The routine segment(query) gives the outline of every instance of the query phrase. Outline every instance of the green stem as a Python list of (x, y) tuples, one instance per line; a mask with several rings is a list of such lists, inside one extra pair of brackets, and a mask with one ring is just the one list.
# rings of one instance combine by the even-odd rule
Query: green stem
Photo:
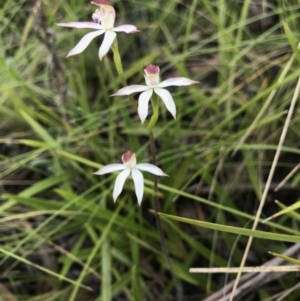
[[(177, 299), (178, 301), (182, 300), (182, 294), (178, 280), (174, 272), (173, 267), (166, 245), (161, 222), (160, 217), (158, 213), (160, 209), (158, 198), (158, 176), (154, 175), (154, 204), (157, 227), (160, 239), (161, 246), (163, 254), (172, 276), (174, 286), (177, 293)], [(152, 163), (157, 166), (156, 157), (156, 151), (154, 138), (153, 133), (151, 129), (156, 123), (158, 118), (159, 110), (159, 101), (158, 97), (154, 97), (151, 99), (153, 108), (153, 115), (148, 126), (146, 121), (143, 126), (148, 127), (149, 133), (149, 140), (152, 158)], [(122, 84), (124, 87), (127, 86), (127, 82), (124, 73), (121, 59), (118, 48), (117, 40), (115, 39), (112, 47), (114, 62)], [(129, 96), (129, 99), (134, 109), (138, 112), (137, 106), (132, 96)]]
[[(125, 77), (124, 74), (122, 63), (118, 47), (117, 39), (114, 41), (111, 48), (113, 52), (113, 57), (115, 65), (117, 71), (121, 82), (124, 88), (125, 87), (127, 86), (127, 82)], [(132, 96), (130, 94), (128, 97), (131, 104), (137, 112), (137, 106)]]
[(151, 99), (152, 106), (153, 110), (153, 114), (150, 120), (148, 127), (149, 130), (154, 127), (158, 119), (159, 113), (159, 99), (157, 95), (155, 94), (154, 94)]
[[(160, 212), (160, 206), (158, 198), (158, 178), (155, 174), (154, 177), (154, 197), (153, 197), (155, 212), (156, 221), (159, 234), (160, 238), (161, 248), (168, 266), (169, 266), (170, 271), (173, 281), (174, 287), (176, 291), (177, 296), (176, 300), (181, 301), (182, 299), (182, 294), (181, 287), (177, 278), (174, 272), (173, 266), (169, 255), (168, 252), (162, 228), (161, 220), (159, 215), (158, 212)], [(154, 138), (152, 130), (149, 130), (149, 139), (151, 151), (152, 159), (152, 163), (157, 166), (156, 157), (156, 150)]]

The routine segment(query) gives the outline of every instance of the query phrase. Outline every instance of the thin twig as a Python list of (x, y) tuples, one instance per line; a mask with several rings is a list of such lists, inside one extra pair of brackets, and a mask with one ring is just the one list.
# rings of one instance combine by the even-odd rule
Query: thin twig
[(292, 171), (282, 180), (274, 190), (275, 191), (277, 191), (284, 186), (287, 181), (300, 169), (300, 162), (297, 166), (296, 164), (296, 168), (295, 166)]
[[(247, 267), (243, 267), (242, 271), (243, 273), (274, 272), (299, 272), (300, 270), (300, 266), (294, 265), (290, 266), (267, 266)], [(189, 271), (191, 273), (206, 273), (210, 274), (215, 273), (237, 273), (241, 269), (238, 267), (234, 267), (228, 268), (230, 267), (225, 267), (223, 268), (190, 268)]]
[[(275, 280), (283, 277), (284, 273), (267, 273), (269, 274), (261, 273), (248, 273), (243, 275), (239, 284), (238, 288), (235, 293), (235, 298), (239, 300), (243, 298), (246, 294), (253, 291), (253, 290), (257, 290), (265, 284)], [(232, 289), (234, 285), (235, 280), (233, 280), (218, 291), (209, 296), (201, 301), (228, 301), (230, 297)], [(300, 250), (300, 244), (294, 244), (285, 251), (283, 255), (290, 257), (298, 257)], [(263, 264), (266, 266), (280, 266), (286, 263), (284, 259), (276, 257)]]
[[(298, 80), (294, 95), (293, 96), (286, 120), (282, 131), (278, 145), (271, 168), (261, 200), (255, 218), (252, 230), (255, 230), (258, 224), (266, 199), (277, 164), (281, 151), (288, 129), (289, 125), (291, 121), (295, 106), (299, 95), (300, 87), (300, 76)], [(239, 271), (231, 294), (230, 301), (232, 301), (234, 297), (239, 281), (241, 277), (242, 270), (244, 266), (253, 240), (253, 236), (250, 236), (244, 253), (240, 267), (240, 271)]]

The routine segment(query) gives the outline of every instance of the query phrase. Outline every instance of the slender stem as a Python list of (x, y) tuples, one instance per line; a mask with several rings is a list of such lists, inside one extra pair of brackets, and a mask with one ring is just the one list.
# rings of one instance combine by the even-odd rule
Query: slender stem
[[(113, 52), (113, 57), (116, 68), (121, 82), (124, 88), (125, 87), (127, 86), (127, 82), (125, 77), (124, 74), (121, 58), (119, 53), (117, 39), (115, 39), (115, 40), (113, 43), (111, 48)], [(137, 112), (137, 106), (132, 96), (130, 94), (128, 97), (131, 104)]]
[[(158, 232), (159, 234), (162, 251), (171, 274), (176, 292), (178, 301), (182, 301), (182, 293), (180, 285), (178, 280), (174, 272), (172, 263), (167, 249), (164, 235), (163, 231), (160, 217), (158, 213), (160, 209), (158, 198), (158, 177), (154, 174), (154, 206), (156, 214), (155, 214)], [(153, 99), (152, 102), (154, 110), (149, 126), (146, 121), (143, 125), (148, 128), (149, 132), (149, 139), (152, 158), (152, 163), (157, 166), (156, 157), (156, 151), (154, 138), (153, 133), (151, 129), (155, 124), (157, 120), (158, 116), (158, 99)], [(114, 62), (122, 84), (124, 87), (127, 86), (127, 82), (124, 73), (121, 59), (118, 48), (117, 40), (115, 39), (112, 47)], [(129, 100), (136, 111), (137, 111), (137, 106), (132, 96), (129, 96)]]
[(153, 110), (153, 114), (150, 120), (148, 127), (149, 130), (154, 127), (158, 119), (159, 111), (159, 100), (157, 95), (155, 94), (154, 94), (151, 99), (152, 106)]
[[(174, 272), (173, 266), (169, 255), (168, 252), (163, 231), (160, 217), (158, 213), (159, 211), (160, 213), (160, 206), (158, 198), (158, 176), (154, 175), (154, 197), (153, 197), (157, 227), (159, 233), (161, 246), (165, 259), (169, 267), (171, 275), (173, 280), (177, 295), (177, 299), (178, 301), (182, 300), (182, 294), (181, 287), (177, 278)], [(156, 150), (154, 138), (152, 130), (149, 129), (149, 139), (152, 158), (152, 163), (157, 166), (156, 157)]]

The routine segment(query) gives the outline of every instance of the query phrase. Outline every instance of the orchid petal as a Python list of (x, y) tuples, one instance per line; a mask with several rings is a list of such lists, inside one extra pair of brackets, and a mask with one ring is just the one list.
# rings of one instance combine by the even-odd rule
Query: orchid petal
[(129, 86), (122, 88), (115, 93), (110, 96), (120, 96), (129, 95), (137, 92), (141, 92), (146, 90), (149, 89), (148, 86), (142, 85), (133, 85)]
[(160, 168), (152, 164), (146, 163), (136, 164), (136, 168), (140, 170), (150, 172), (152, 174), (159, 176), (169, 176), (163, 172)]
[(93, 22), (69, 22), (67, 23), (57, 23), (56, 25), (64, 27), (81, 28), (95, 29), (99, 30), (103, 29), (103, 26), (97, 23)]
[(114, 202), (115, 202), (117, 198), (120, 194), (123, 188), (125, 182), (130, 173), (131, 170), (128, 168), (127, 168), (121, 172), (117, 177), (115, 183), (113, 192), (113, 196)]
[(127, 168), (124, 164), (117, 163), (115, 164), (110, 164), (106, 166), (103, 167), (94, 173), (92, 174), (101, 175), (117, 171), (123, 170)]
[(98, 30), (98, 31), (91, 32), (85, 35), (73, 49), (68, 53), (67, 57), (78, 54), (84, 51), (92, 40), (98, 36), (104, 33), (106, 31), (102, 30)]
[(118, 32), (124, 32), (128, 34), (129, 33), (134, 33), (139, 32), (139, 31), (136, 26), (127, 24), (126, 24), (113, 28), (113, 31)]
[(144, 191), (144, 178), (142, 173), (137, 169), (132, 169), (132, 178), (134, 182), (135, 190), (136, 195), (138, 200), (138, 204), (141, 205), (142, 200)]
[(200, 82), (196, 81), (183, 77), (175, 77), (177, 78), (172, 78), (165, 80), (160, 83), (159, 83), (157, 87), (162, 88), (170, 86), (186, 86), (198, 83)]
[(160, 96), (160, 97), (164, 103), (167, 109), (172, 115), (174, 118), (175, 120), (176, 118), (176, 107), (172, 97), (170, 93), (170, 92), (165, 89), (159, 88), (155, 88), (154, 90), (156, 94)]
[(149, 89), (140, 94), (138, 101), (138, 114), (141, 120), (142, 125), (143, 124), (148, 114), (148, 104), (151, 97), (153, 93), (153, 89)]
[(116, 37), (116, 33), (112, 31), (106, 31), (102, 44), (99, 50), (99, 57), (101, 61), (105, 55), (106, 55), (110, 48), (112, 44)]

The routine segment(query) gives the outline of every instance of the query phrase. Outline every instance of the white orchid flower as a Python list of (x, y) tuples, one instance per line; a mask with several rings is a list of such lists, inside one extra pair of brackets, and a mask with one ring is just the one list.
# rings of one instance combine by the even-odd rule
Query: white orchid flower
[(105, 0), (97, 0), (90, 2), (100, 7), (100, 9), (96, 9), (95, 13), (92, 16), (94, 22), (80, 22), (58, 23), (58, 26), (78, 28), (82, 28), (95, 29), (95, 30), (85, 35), (73, 49), (68, 53), (67, 57), (75, 55), (80, 53), (84, 51), (93, 39), (103, 34), (104, 34), (104, 38), (102, 44), (99, 49), (99, 57), (101, 61), (109, 50), (116, 37), (116, 32), (134, 33), (140, 31), (133, 25), (122, 25), (114, 28), (115, 18), (115, 10), (109, 2)]
[(176, 107), (172, 97), (169, 91), (163, 88), (171, 86), (186, 86), (198, 83), (200, 82), (192, 80), (182, 77), (171, 78), (160, 82), (160, 67), (150, 64), (144, 69), (145, 73), (144, 78), (145, 76), (146, 85), (133, 85), (122, 88), (111, 96), (120, 96), (129, 95), (138, 92), (144, 92), (139, 95), (138, 104), (138, 114), (143, 124), (148, 114), (148, 107), (149, 101), (154, 91), (160, 98), (161, 98), (165, 105), (167, 109), (172, 115), (176, 120)]
[(102, 175), (113, 172), (118, 171), (122, 172), (117, 176), (114, 187), (113, 194), (114, 203), (117, 198), (121, 193), (126, 179), (131, 174), (134, 184), (135, 188), (135, 192), (140, 206), (142, 201), (144, 190), (144, 180), (143, 175), (140, 170), (149, 172), (155, 175), (160, 176), (167, 176), (161, 169), (156, 166), (152, 164), (144, 163), (140, 164), (136, 164), (136, 155), (131, 151), (126, 151), (122, 156), (122, 160), (123, 164), (119, 163), (114, 164), (110, 164), (101, 168), (101, 169), (93, 173), (97, 175)]

